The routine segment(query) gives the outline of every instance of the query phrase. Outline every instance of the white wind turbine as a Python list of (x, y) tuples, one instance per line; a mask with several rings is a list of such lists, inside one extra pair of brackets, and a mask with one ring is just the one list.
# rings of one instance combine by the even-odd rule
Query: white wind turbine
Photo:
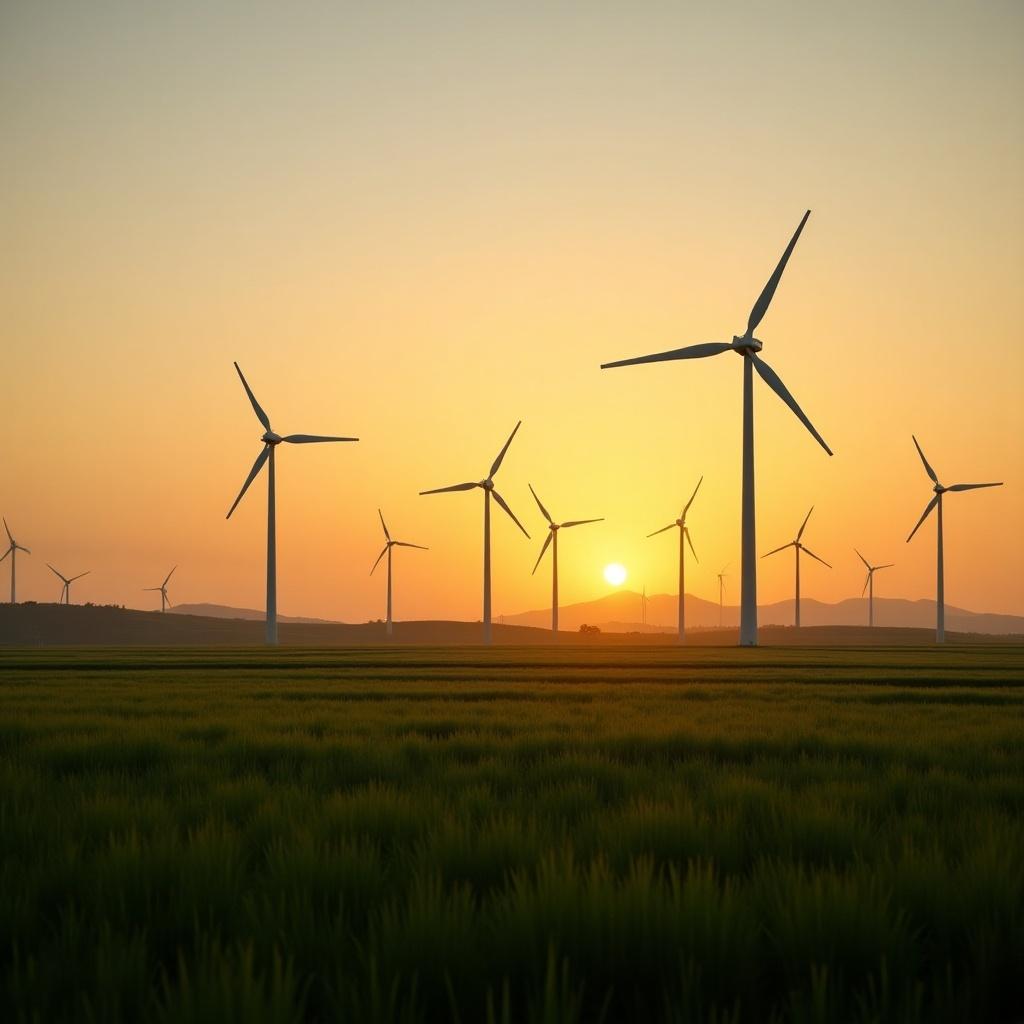
[(558, 532), (562, 529), (603, 521), (603, 518), (564, 522), (560, 524), (554, 522), (532, 486), (528, 485), (542, 514), (549, 524), (549, 531), (532, 572), (535, 573), (549, 546), (552, 546), (553, 565), (552, 588), (552, 632), (554, 640), (558, 640), (558, 614), (559, 610), (558, 587)]
[(90, 571), (84, 572), (70, 578), (65, 577), (51, 565), (47, 563), (52, 572), (62, 580), (63, 585), (58, 604), (70, 605), (70, 587), (72, 583), (90, 573)]
[(936, 609), (937, 616), (936, 633), (937, 642), (944, 642), (944, 571), (943, 548), (943, 517), (942, 500), (944, 493), (991, 487), (1002, 486), (1002, 482), (973, 484), (957, 484), (946, 487), (940, 484), (936, 474), (926, 459), (914, 435), (911, 436), (926, 471), (933, 483), (934, 495), (917, 523), (907, 539), (908, 543), (934, 508), (938, 508), (937, 531), (937, 586)]
[(890, 563), (877, 566), (872, 566), (857, 549), (854, 549), (857, 554), (867, 569), (867, 575), (862, 593), (862, 599), (865, 592), (868, 592), (869, 627), (873, 627), (873, 577), (874, 573), (885, 568), (893, 567), (895, 563)]
[(392, 607), (392, 548), (396, 546), (402, 546), (422, 550), (429, 550), (425, 547), (407, 542), (393, 540), (383, 519), (382, 512), (378, 509), (379, 516), (386, 540), (386, 544), (371, 569), (371, 577), (383, 557), (387, 554), (387, 608), (386, 633), (390, 636), (393, 632)]
[(9, 556), (11, 557), (10, 576), (10, 604), (16, 603), (16, 557), (18, 550), (27, 554), (31, 554), (30, 550), (16, 542), (4, 518), (3, 521), (5, 530), (9, 540), (9, 547), (0, 558), (0, 563)]
[(719, 583), (719, 628), (723, 628), (724, 593), (725, 589), (724, 580), (726, 577), (726, 566), (717, 576)]
[(799, 530), (795, 540), (771, 551), (761, 557), (767, 557), (791, 547), (795, 549), (796, 576), (795, 605), (795, 626), (799, 628), (801, 624), (800, 613), (800, 603), (801, 599), (800, 588), (800, 555), (801, 551), (830, 568), (832, 568), (830, 564), (826, 562), (801, 543), (801, 538), (808, 521), (813, 510), (812, 506)]
[(676, 527), (679, 527), (679, 568), (678, 585), (679, 589), (678, 612), (678, 644), (685, 644), (685, 610), (684, 606), (685, 584), (685, 544), (689, 543), (695, 561), (699, 562), (693, 547), (689, 529), (686, 525), (686, 515), (701, 485), (703, 477), (701, 477), (691, 497), (684, 507), (679, 518), (666, 526), (647, 535), (649, 538)]
[(265, 463), (269, 462), (268, 491), (267, 552), (266, 644), (277, 645), (276, 535), (275, 448), (279, 443), (313, 443), (358, 441), (359, 438), (297, 434), (282, 437), (272, 430), (269, 418), (259, 404), (236, 362), (234, 366), (257, 417), (265, 430), (261, 438), (264, 445), (226, 517), (230, 519), (235, 508)]
[(756, 561), (753, 420), (753, 370), (757, 372), (794, 413), (830, 456), (831, 451), (773, 369), (756, 354), (762, 349), (762, 342), (752, 335), (768, 309), (787, 263), (810, 213), (807, 211), (751, 312), (745, 334), (733, 337), (732, 343), (716, 342), (699, 344), (645, 356), (602, 364), (602, 368), (671, 360), (701, 358), (731, 351), (743, 356), (743, 432), (741, 602), (740, 645), (757, 645)]
[(176, 570), (176, 565), (169, 573), (161, 585), (157, 587), (147, 588), (142, 588), (146, 592), (154, 592), (159, 591), (161, 595), (161, 612), (165, 612), (167, 608), (172, 606), (167, 596), (167, 586), (171, 577)]
[(529, 534), (515, 516), (508, 505), (495, 488), (493, 479), (501, 465), (507, 451), (521, 424), (519, 421), (491, 466), (487, 478), (478, 482), (469, 482), (423, 491), (422, 495), (471, 490), (480, 487), (484, 492), (484, 535), (483, 628), (484, 642), (489, 645), (492, 639), (491, 616), (491, 568), (490, 545), (490, 500), (492, 496), (495, 500), (516, 524), (528, 539)]

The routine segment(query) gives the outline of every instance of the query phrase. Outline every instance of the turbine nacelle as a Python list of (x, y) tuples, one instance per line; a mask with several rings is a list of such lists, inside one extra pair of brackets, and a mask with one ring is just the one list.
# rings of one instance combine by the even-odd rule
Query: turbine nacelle
[(493, 491), (495, 486), (492, 478), (487, 478), (479, 483), (479, 486), (486, 491)]
[(282, 442), (283, 438), (279, 435), (268, 429), (260, 439), (265, 443), (271, 445), (276, 445)]
[(754, 336), (733, 336), (732, 348), (739, 354), (744, 354), (748, 352), (754, 353), (762, 351), (763, 343)]

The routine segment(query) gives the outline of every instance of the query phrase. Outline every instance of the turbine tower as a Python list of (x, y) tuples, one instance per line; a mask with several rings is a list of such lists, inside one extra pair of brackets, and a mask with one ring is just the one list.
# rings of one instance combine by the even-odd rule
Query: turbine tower
[(729, 567), (727, 565), (717, 576), (719, 583), (719, 628), (723, 628), (724, 589), (725, 590), (724, 580), (726, 577), (725, 569)]
[(943, 520), (942, 497), (947, 492), (956, 492), (982, 488), (1002, 486), (1002, 482), (973, 484), (957, 484), (947, 487), (940, 484), (936, 474), (925, 457), (916, 437), (911, 435), (926, 472), (933, 483), (934, 495), (926, 507), (924, 512), (908, 537), (908, 543), (934, 508), (938, 508), (937, 531), (937, 559), (936, 638), (938, 643), (944, 642), (944, 571), (943, 548)]
[(402, 546), (422, 550), (429, 550), (425, 547), (407, 542), (393, 540), (383, 519), (382, 512), (378, 508), (378, 512), (386, 540), (386, 544), (371, 569), (371, 577), (383, 557), (387, 554), (387, 609), (386, 632), (389, 637), (393, 632), (392, 607), (392, 548), (396, 546)]
[(167, 596), (167, 585), (176, 568), (176, 565), (169, 573), (161, 585), (157, 587), (147, 588), (142, 588), (146, 592), (152, 592), (159, 591), (161, 595), (161, 612), (165, 612), (167, 608), (172, 606)]
[(532, 486), (528, 485), (542, 514), (549, 524), (549, 531), (532, 572), (535, 573), (549, 546), (552, 546), (553, 564), (552, 591), (552, 632), (554, 640), (558, 640), (558, 614), (559, 610), (558, 587), (558, 530), (603, 521), (603, 518), (564, 522), (560, 524), (554, 522)]
[(768, 309), (787, 263), (810, 213), (809, 209), (805, 214), (771, 277), (753, 307), (744, 336), (734, 336), (731, 343), (717, 342), (699, 344), (645, 356), (603, 364), (602, 368), (671, 360), (701, 358), (732, 351), (743, 357), (743, 429), (741, 603), (740, 645), (757, 645), (758, 634), (757, 625), (756, 567), (753, 416), (753, 373), (754, 369), (793, 412), (828, 454), (832, 452), (773, 369), (757, 355), (763, 344), (753, 334)]
[(495, 488), (493, 479), (501, 465), (507, 451), (521, 424), (519, 421), (491, 466), (486, 478), (478, 482), (468, 482), (420, 492), (422, 495), (471, 490), (480, 487), (484, 492), (483, 619), (483, 637), (485, 645), (492, 642), (491, 614), (491, 568), (490, 545), (490, 501), (492, 497), (516, 524), (526, 537), (530, 536)]
[(70, 605), (70, 585), (77, 580), (89, 574), (90, 570), (69, 578), (65, 577), (51, 565), (47, 563), (52, 572), (62, 580), (63, 585), (58, 604)]
[(895, 563), (890, 563), (877, 566), (872, 566), (857, 549), (854, 549), (857, 554), (867, 569), (867, 575), (862, 593), (862, 599), (865, 592), (868, 592), (869, 627), (873, 627), (873, 576), (875, 572), (888, 567), (893, 567)]
[(282, 437), (272, 430), (269, 418), (257, 401), (236, 361), (235, 368), (254, 411), (265, 432), (261, 438), (264, 445), (226, 517), (228, 519), (265, 463), (269, 462), (268, 491), (267, 549), (266, 644), (277, 645), (276, 531), (275, 448), (281, 443), (357, 442), (359, 438), (295, 434)]
[(647, 535), (649, 538), (676, 527), (680, 529), (679, 538), (679, 577), (678, 624), (678, 644), (685, 644), (685, 543), (689, 543), (695, 561), (699, 562), (693, 547), (689, 529), (686, 525), (686, 515), (700, 487), (703, 477), (701, 477), (690, 499), (685, 505), (679, 518), (668, 525)]
[(830, 568), (832, 568), (830, 564), (826, 562), (801, 543), (801, 538), (808, 521), (813, 510), (812, 506), (799, 530), (795, 540), (771, 551), (761, 557), (767, 557), (791, 547), (795, 549), (796, 574), (795, 579), (796, 583), (795, 596), (795, 626), (799, 628), (801, 624), (800, 611), (801, 594), (800, 589), (800, 555), (801, 551)]
[(4, 518), (3, 521), (5, 530), (9, 540), (9, 547), (0, 558), (0, 563), (9, 556), (11, 557), (10, 576), (10, 604), (16, 603), (16, 557), (18, 550), (27, 554), (31, 554), (30, 550), (16, 542)]
[(647, 609), (648, 599), (646, 595), (646, 585), (644, 584), (642, 591), (641, 599), (642, 625), (646, 626), (647, 622)]

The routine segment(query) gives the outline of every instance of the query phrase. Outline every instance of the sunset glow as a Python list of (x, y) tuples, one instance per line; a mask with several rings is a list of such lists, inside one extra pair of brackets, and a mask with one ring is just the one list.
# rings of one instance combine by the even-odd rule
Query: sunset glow
[(604, 578), (606, 582), (613, 586), (621, 586), (627, 580), (627, 571), (624, 566), (618, 563), (612, 563), (605, 566), (603, 573)]

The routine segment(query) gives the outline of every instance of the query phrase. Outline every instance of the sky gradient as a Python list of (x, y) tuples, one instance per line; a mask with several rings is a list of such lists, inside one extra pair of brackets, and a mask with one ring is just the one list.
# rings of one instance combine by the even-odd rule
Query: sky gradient
[[(394, 536), (432, 549), (395, 552), (395, 617), (480, 617), (482, 495), (416, 496), (419, 490), (482, 477), (517, 419), (524, 420), (497, 483), (534, 538), (528, 541), (497, 511), (493, 538), (495, 615), (547, 606), (551, 571), (529, 575), (545, 533), (526, 484), (531, 482), (557, 520), (605, 516), (606, 522), (566, 533), (559, 549), (563, 603), (605, 594), (604, 564), (623, 562), (632, 588), (675, 592), (675, 533), (644, 539), (675, 517), (701, 474), (705, 482), (688, 518), (700, 563), (688, 569), (688, 591), (717, 600), (717, 572), (729, 562), (738, 599), (741, 361), (731, 357), (600, 371), (599, 363), (742, 333), (751, 307), (806, 207), (814, 210), (759, 334), (765, 355), (837, 455), (830, 460), (764, 383), (755, 380), (758, 551), (789, 542), (813, 503), (805, 543), (835, 568), (806, 563), (803, 595), (831, 601), (859, 594), (865, 574), (852, 548), (896, 566), (878, 577), (875, 596), (934, 597), (935, 520), (904, 544), (931, 492), (910, 437), (914, 431), (944, 483), (1005, 480), (1004, 488), (950, 496), (945, 505), (947, 603), (976, 610), (1024, 614), (1024, 337), (1024, 6), (1018, 3), (486, 5), (199, 4), (6, 2), (0, 10), (0, 219), (4, 239), (1, 511), (33, 556), (19, 558), (19, 598), (55, 600), (61, 585), (45, 566), (93, 574), (74, 585), (75, 599), (147, 607), (172, 564), (171, 599), (264, 607), (266, 482), (257, 481), (228, 523), (224, 517), (259, 449), (260, 429), (230, 364), (237, 358), (277, 431), (359, 435), (359, 445), (286, 447), (278, 456), (279, 611), (359, 621), (384, 615), (384, 575), (367, 575), (384, 541), (375, 510), (382, 506)], [(759, 563), (759, 601), (792, 597), (792, 558)]]

